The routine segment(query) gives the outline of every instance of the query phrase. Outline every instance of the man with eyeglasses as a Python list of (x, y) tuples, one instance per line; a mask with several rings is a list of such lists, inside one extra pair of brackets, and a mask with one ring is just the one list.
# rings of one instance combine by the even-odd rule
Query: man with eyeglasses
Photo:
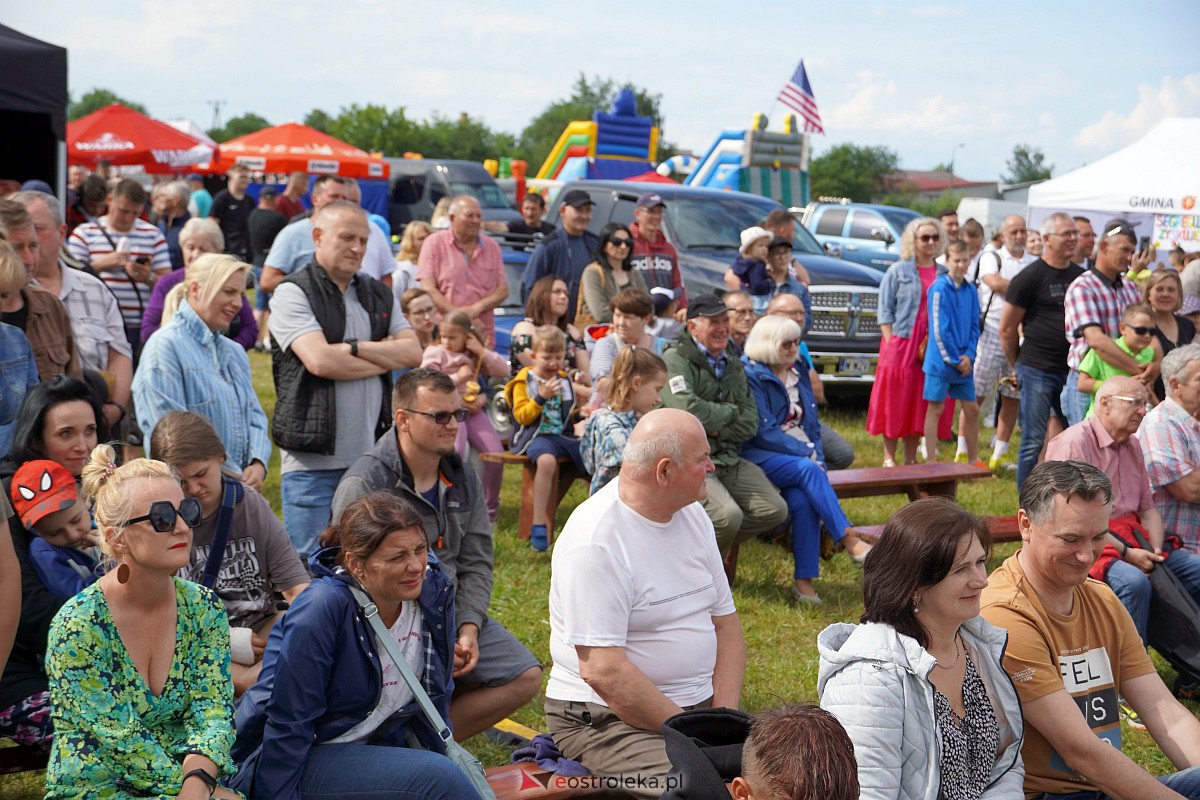
[(1156, 339), (1152, 340), (1156, 358), (1148, 364), (1140, 364), (1131, 355), (1120, 348), (1112, 337), (1117, 331), (1125, 309), (1130, 305), (1141, 302), (1141, 291), (1134, 281), (1124, 278), (1136, 251), (1137, 238), (1132, 228), (1124, 219), (1114, 219), (1105, 224), (1095, 264), (1070, 285), (1065, 296), (1065, 324), (1066, 338), (1070, 345), (1067, 360), (1069, 372), (1061, 399), (1061, 406), (1069, 424), (1074, 425), (1086, 415), (1091, 398), (1078, 388), (1079, 364), (1091, 348), (1107, 363), (1142, 382), (1146, 387), (1152, 387), (1160, 372), (1161, 346)]
[(326, 203), (311, 221), (315, 250), (312, 262), (285, 278), (271, 298), (269, 328), (273, 342), (272, 365), (277, 400), (271, 427), (273, 441), (281, 448), (281, 489), (284, 525), (298, 553), (304, 556), (315, 551), (317, 537), (330, 522), (329, 508), (340, 477), (390, 425), (389, 391), (392, 371), (417, 366), (422, 350), (390, 288), (359, 270), (370, 236), (368, 218), (361, 208), (346, 200)]
[[(1148, 390), (1139, 380), (1118, 375), (1107, 380), (1097, 390), (1095, 415), (1070, 427), (1047, 445), (1046, 460), (1076, 460), (1099, 467), (1113, 482), (1113, 496), (1107, 546), (1088, 572), (1092, 578), (1107, 582), (1128, 610), (1144, 645), (1146, 641), (1152, 589), (1148, 575), (1156, 569), (1166, 566), (1178, 577), (1195, 599), (1200, 603), (1200, 556), (1182, 548), (1180, 537), (1166, 535), (1162, 518), (1153, 499), (1149, 477), (1139, 441), (1133, 437), (1150, 407)], [(1142, 549), (1133, 531), (1139, 532), (1151, 545), (1151, 549)]]
[(975, 391), (981, 405), (980, 414), (982, 420), (990, 420), (993, 415), (993, 401), (999, 392), (1000, 409), (995, 432), (995, 443), (989, 464), (993, 471), (1000, 468), (1007, 453), (1011, 436), (1017, 420), (1019, 392), (1011, 382), (999, 384), (999, 378), (1013, 374), (1013, 363), (1006, 358), (1000, 335), (1000, 321), (1010, 283), (1022, 270), (1036, 259), (1025, 252), (1026, 222), (1020, 215), (1013, 214), (1004, 218), (1000, 228), (1002, 246), (995, 250), (984, 250), (977, 261), (978, 292), (983, 321), (974, 370)]
[(677, 251), (661, 231), (667, 204), (658, 192), (647, 192), (639, 196), (634, 211), (634, 220), (630, 225), (633, 241), (632, 267), (641, 272), (649, 290), (660, 287), (673, 291), (677, 299), (676, 319), (680, 322), (686, 321), (687, 298), (680, 271)]
[(536, 658), (499, 623), (486, 615), (492, 594), (493, 570), (492, 533), (480, 480), (455, 452), (455, 438), (466, 413), (453, 381), (444, 372), (420, 367), (401, 376), (392, 393), (392, 427), (344, 473), (333, 499), (332, 514), (335, 520), (353, 500), (371, 491), (388, 491), (409, 501), (420, 513), (428, 543), (456, 587), (457, 640), (455, 646), (455, 692), (449, 715), (456, 739), (462, 741), (484, 731), (526, 703), (540, 689), (542, 669)]
[(1066, 427), (1059, 399), (1067, 379), (1068, 344), (1064, 336), (1064, 302), (1068, 287), (1084, 270), (1071, 262), (1077, 236), (1074, 223), (1070, 216), (1056, 211), (1042, 223), (1042, 232), (1045, 242), (1042, 257), (1025, 266), (1009, 283), (1000, 317), (999, 333), (1005, 356), (1016, 368), (1012, 378), (1018, 382), (1020, 394), (1019, 416), (1022, 433), (1017, 472), (1018, 490), (1036, 465), (1044, 441)]
[(739, 359), (743, 352), (746, 339), (756, 320), (750, 295), (742, 290), (726, 292), (723, 296), (722, 301), (729, 309), (730, 335), (730, 343)]

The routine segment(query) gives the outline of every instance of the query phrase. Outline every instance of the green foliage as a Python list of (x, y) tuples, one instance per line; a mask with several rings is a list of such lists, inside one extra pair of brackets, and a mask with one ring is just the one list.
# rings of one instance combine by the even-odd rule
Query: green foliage
[(328, 113), (321, 109), (314, 108), (304, 117), (303, 124), (309, 127), (328, 134), (332, 119)]
[[(517, 154), (529, 162), (531, 174), (545, 159), (568, 123), (575, 120), (590, 120), (596, 110), (608, 111), (617, 95), (623, 88), (629, 88), (635, 93), (637, 114), (651, 117), (654, 124), (662, 131), (661, 95), (628, 83), (619, 84), (612, 79), (594, 76), (589, 80), (581, 71), (572, 89), (572, 94), (569, 98), (551, 103), (522, 131), (518, 140)], [(660, 140), (659, 151), (660, 160), (675, 152), (676, 148), (673, 144)]]
[(922, 200), (919, 193), (914, 190), (906, 190), (903, 185), (884, 195), (880, 202), (885, 204), (907, 208), (926, 216), (933, 217), (939, 211), (946, 208), (957, 208), (963, 197), (962, 194), (948, 190), (943, 191), (938, 197), (932, 200)]
[(67, 115), (69, 120), (73, 121), (81, 118), (95, 111), (114, 103), (119, 103), (143, 114), (148, 114), (146, 107), (139, 103), (123, 98), (107, 88), (95, 88), (84, 94), (77, 102), (69, 99)]
[(208, 130), (207, 134), (216, 142), (221, 143), (271, 127), (270, 122), (256, 113), (247, 113), (230, 119), (221, 127)]
[(1044, 156), (1040, 148), (1023, 143), (1013, 146), (1013, 156), (1006, 163), (1009, 175), (1000, 177), (1004, 183), (1015, 184), (1049, 179), (1052, 175), (1053, 165), (1045, 165)]
[(413, 137), (414, 123), (408, 120), (402, 107), (390, 111), (384, 106), (372, 104), (363, 105), (354, 104), (342, 108), (337, 116), (331, 119), (325, 132), (369, 152), (383, 152), (389, 155), (398, 156), (411, 147)]
[(848, 143), (836, 145), (826, 152), (812, 159), (809, 171), (813, 196), (828, 196), (847, 197), (854, 202), (868, 202), (885, 194), (888, 187), (888, 178), (899, 169), (899, 158), (897, 153), (882, 146), (860, 146)]

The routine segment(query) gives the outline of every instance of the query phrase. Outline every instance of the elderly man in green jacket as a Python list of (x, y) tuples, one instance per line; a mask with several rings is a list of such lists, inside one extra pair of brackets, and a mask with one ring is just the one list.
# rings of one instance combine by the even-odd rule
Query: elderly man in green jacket
[(760, 468), (740, 456), (741, 445), (756, 433), (759, 421), (755, 400), (749, 390), (742, 363), (728, 346), (730, 331), (728, 309), (719, 298), (709, 293), (693, 300), (688, 309), (687, 329), (665, 349), (663, 356), (668, 368), (668, 380), (662, 391), (663, 405), (689, 411), (699, 419), (707, 434), (715, 471), (706, 480), (707, 495), (703, 504), (713, 523), (719, 548), (724, 557), (738, 543), (761, 532), (774, 529), (788, 518), (787, 506), (779, 492)]

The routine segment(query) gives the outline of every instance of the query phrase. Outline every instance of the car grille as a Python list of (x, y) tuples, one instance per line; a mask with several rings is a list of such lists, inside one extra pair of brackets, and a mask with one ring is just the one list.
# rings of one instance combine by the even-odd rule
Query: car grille
[(876, 316), (878, 304), (878, 289), (870, 287), (830, 287), (820, 286), (810, 290), (812, 302), (812, 323), (808, 336), (832, 338), (878, 338), (880, 334)]

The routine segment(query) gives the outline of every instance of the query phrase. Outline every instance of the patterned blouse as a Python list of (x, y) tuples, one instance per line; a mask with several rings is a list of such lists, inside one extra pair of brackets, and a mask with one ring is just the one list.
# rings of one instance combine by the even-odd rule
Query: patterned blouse
[(220, 601), (209, 589), (176, 577), (177, 620), (175, 653), (161, 696), (155, 696), (143, 680), (124, 647), (98, 582), (65, 603), (50, 626), (46, 661), (55, 733), (46, 779), (47, 800), (104, 798), (173, 797), (179, 793), (184, 756), (191, 753), (206, 755), (227, 775), (234, 770), (229, 754), (233, 739), (233, 687), (230, 675), (230, 646), (226, 614)]
[(626, 444), (638, 418), (634, 411), (614, 411), (603, 405), (589, 416), (580, 439), (580, 452), (584, 465), (592, 475), (589, 494), (594, 494), (619, 474)]
[(963, 688), (965, 715), (961, 720), (954, 712), (947, 698), (934, 687), (936, 725), (942, 741), (942, 751), (940, 765), (940, 798), (947, 800), (978, 800), (986, 787), (996, 760), (999, 743), (998, 725), (993, 706), (969, 653), (963, 653), (966, 660)]

